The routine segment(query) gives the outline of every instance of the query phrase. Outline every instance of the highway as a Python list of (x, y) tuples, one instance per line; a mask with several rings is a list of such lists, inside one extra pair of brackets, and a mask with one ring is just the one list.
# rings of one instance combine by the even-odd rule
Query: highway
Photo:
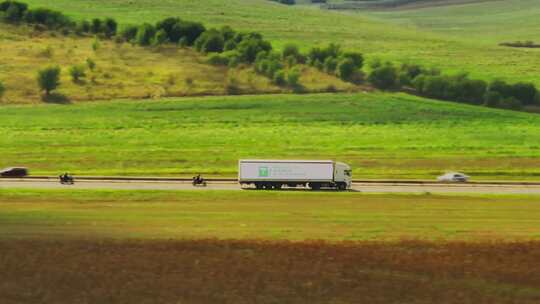
[[(107, 190), (193, 190), (197, 191), (220, 190), (240, 191), (242, 189), (239, 184), (233, 181), (222, 180), (218, 181), (210, 181), (206, 187), (194, 187), (189, 181), (183, 180), (166, 180), (152, 179), (148, 180), (136, 179), (131, 180), (124, 178), (118, 180), (110, 179), (106, 180), (92, 179), (84, 179), (76, 180), (75, 185), (62, 185), (56, 179), (0, 179), (0, 190), (5, 189), (61, 189), (94, 190), (100, 189)], [(369, 193), (463, 193), (490, 194), (519, 194), (540, 195), (540, 184), (536, 183), (488, 183), (444, 184), (420, 182), (381, 182), (372, 181), (368, 182), (356, 182), (350, 191)], [(279, 191), (311, 191), (308, 189), (289, 189), (285, 188)]]

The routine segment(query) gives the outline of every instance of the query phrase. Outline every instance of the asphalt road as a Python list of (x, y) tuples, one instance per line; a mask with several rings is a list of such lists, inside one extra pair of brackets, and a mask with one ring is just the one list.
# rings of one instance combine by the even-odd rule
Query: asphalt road
[[(193, 187), (190, 182), (173, 181), (76, 181), (75, 185), (61, 185), (58, 181), (52, 180), (11, 180), (5, 179), (0, 181), (0, 189), (96, 189), (119, 190), (194, 190), (198, 191), (213, 190), (234, 190), (238, 191), (243, 189), (236, 182), (211, 182), (205, 187)], [(351, 191), (370, 193), (423, 193), (427, 192), (434, 193), (465, 193), (488, 194), (529, 194), (540, 195), (540, 185), (524, 185), (510, 184), (506, 185), (496, 184), (417, 184), (392, 183), (354, 183)], [(309, 191), (309, 189), (284, 189), (280, 191)]]

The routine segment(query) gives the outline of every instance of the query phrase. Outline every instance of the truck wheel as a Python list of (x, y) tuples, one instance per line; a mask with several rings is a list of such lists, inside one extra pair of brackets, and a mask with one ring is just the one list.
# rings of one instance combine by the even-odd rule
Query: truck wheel
[(319, 190), (321, 189), (321, 185), (318, 183), (310, 183), (310, 185), (309, 185), (312, 190)]
[(336, 185), (338, 190), (342, 191), (346, 190), (346, 184), (344, 183), (339, 183)]

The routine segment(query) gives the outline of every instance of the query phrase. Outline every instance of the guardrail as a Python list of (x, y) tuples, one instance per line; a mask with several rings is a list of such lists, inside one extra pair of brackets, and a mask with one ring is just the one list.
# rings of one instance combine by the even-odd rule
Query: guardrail
[[(136, 182), (191, 182), (192, 178), (168, 177), (135, 177), (101, 176), (74, 176), (75, 179), (79, 181), (85, 181)], [(401, 180), (379, 179), (355, 179), (352, 183), (361, 184), (406, 184), (413, 185), (446, 184), (430, 180)], [(469, 182), (459, 184), (474, 185), (494, 185), (509, 186), (513, 185), (520, 186), (540, 186), (540, 181), (469, 181)], [(52, 180), (56, 181), (59, 178), (55, 176), (27, 176), (29, 177), (19, 178), (16, 180), (26, 180), (30, 181), (35, 180)], [(211, 182), (237, 182), (237, 179), (233, 178), (205, 178), (206, 181)]]

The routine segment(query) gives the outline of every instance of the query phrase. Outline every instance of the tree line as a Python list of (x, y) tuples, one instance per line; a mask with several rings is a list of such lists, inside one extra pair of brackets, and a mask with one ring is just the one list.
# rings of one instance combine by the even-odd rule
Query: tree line
[(417, 64), (404, 64), (397, 66), (391, 63), (375, 61), (371, 66), (371, 71), (367, 80), (376, 87), (383, 90), (398, 90), (402, 89), (413, 92), (421, 96), (438, 99), (485, 106), (517, 110), (527, 106), (540, 106), (540, 93), (533, 83), (525, 82), (519, 82), (511, 84), (499, 79), (488, 82), (477, 79), (471, 79), (466, 72), (454, 75), (443, 75), (439, 69), (429, 69)]

